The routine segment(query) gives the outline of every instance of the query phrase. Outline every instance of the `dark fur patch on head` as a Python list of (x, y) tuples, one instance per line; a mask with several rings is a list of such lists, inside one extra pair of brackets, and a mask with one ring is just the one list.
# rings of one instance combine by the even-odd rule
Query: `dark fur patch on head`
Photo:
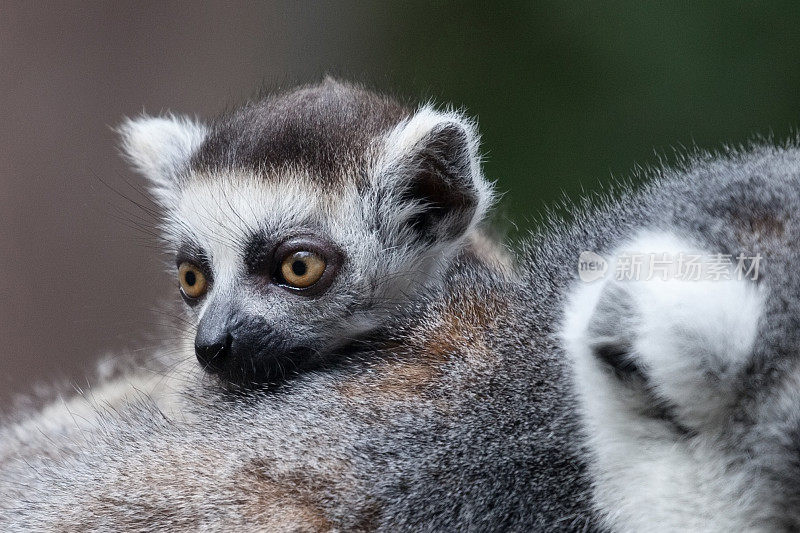
[(212, 122), (208, 136), (193, 158), (192, 167), (196, 170), (211, 170), (220, 168), (243, 169), (259, 171), (295, 166), (308, 169), (310, 174), (328, 185), (340, 180), (344, 172), (353, 170), (364, 163), (364, 156), (373, 140), (393, 127), (410, 114), (409, 110), (393, 99), (373, 93), (363, 88), (326, 78), (322, 83), (298, 88), (251, 103)]

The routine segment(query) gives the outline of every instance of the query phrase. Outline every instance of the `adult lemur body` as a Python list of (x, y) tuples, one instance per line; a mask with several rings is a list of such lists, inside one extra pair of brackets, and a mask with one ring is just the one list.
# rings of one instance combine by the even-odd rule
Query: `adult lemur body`
[[(538, 530), (693, 531), (796, 530), (798, 526), (798, 335), (800, 279), (796, 272), (800, 234), (800, 148), (757, 146), (744, 151), (689, 157), (679, 170), (660, 170), (640, 192), (623, 191), (596, 206), (572, 206), (573, 221), (554, 220), (532, 240), (508, 272), (463, 249), (488, 200), (476, 158), (474, 130), (458, 115), (423, 111), (386, 117), (379, 105), (342, 113), (330, 139), (347, 132), (348, 116), (374, 128), (368, 140), (351, 143), (365, 172), (349, 181), (322, 177), (334, 164), (327, 155), (284, 165), (283, 171), (317, 165), (320, 172), (302, 183), (324, 183), (337, 192), (308, 194), (274, 176), (275, 167), (240, 170), (262, 156), (281, 160), (292, 151), (261, 147), (219, 132), (264, 128), (264, 106), (303, 102), (337, 101), (340, 109), (365, 97), (358, 90), (331, 83), (258, 104), (211, 127), (167, 119), (142, 138), (129, 129), (129, 154), (158, 183), (160, 199), (187, 223), (177, 237), (195, 236), (195, 246), (177, 260), (184, 290), (202, 322), (222, 295), (246, 312), (271, 317), (269, 332), (293, 309), (311, 309), (314, 301), (341, 311), (321, 318), (360, 340), (353, 349), (332, 335), (316, 335), (313, 351), (287, 340), (242, 351), (220, 342), (227, 360), (200, 345), (198, 356), (228, 383), (248, 385), (280, 376), (268, 357), (277, 352), (304, 368), (277, 388), (229, 390), (201, 380), (186, 384), (179, 412), (163, 413), (147, 398), (120, 403), (70, 436), (52, 442), (30, 430), (41, 417), (19, 430), (0, 477), (0, 523), (7, 528), (219, 529), (233, 525), (270, 530)], [(668, 274), (618, 279), (614, 274), (623, 254), (763, 256), (758, 277), (687, 281)], [(387, 235), (401, 236), (405, 252), (387, 261), (413, 285), (376, 284), (394, 300), (412, 286), (420, 286), (401, 309), (347, 307), (356, 286), (339, 257), (384, 247), (374, 243)], [(285, 282), (281, 252), (283, 217), (312, 207), (326, 245), (307, 250), (325, 263), (320, 293), (292, 294)], [(577, 261), (584, 250), (604, 255), (611, 265), (608, 276), (589, 284), (577, 280)], [(444, 263), (422, 261), (418, 278), (401, 258), (443, 251)], [(245, 241), (254, 245), (274, 268), (250, 268)], [(193, 208), (190, 190), (218, 206), (209, 214)], [(303, 122), (306, 132), (325, 131), (331, 115)], [(289, 205), (278, 220), (267, 218), (280, 197)], [(270, 230), (257, 239), (241, 239), (264, 221)], [(335, 220), (366, 220), (359, 228), (336, 227)], [(369, 257), (357, 271), (383, 268)], [(337, 266), (333, 280), (323, 276), (330, 264)], [(340, 205), (349, 205), (347, 216), (336, 215)], [(390, 209), (368, 209), (383, 200)], [(286, 118), (290, 132), (302, 125)], [(340, 255), (327, 255), (332, 242)]]

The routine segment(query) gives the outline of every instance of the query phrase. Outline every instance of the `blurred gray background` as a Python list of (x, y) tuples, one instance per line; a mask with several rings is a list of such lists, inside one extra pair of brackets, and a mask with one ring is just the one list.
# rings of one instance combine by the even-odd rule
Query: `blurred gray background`
[(172, 278), (163, 273), (162, 259), (138, 217), (142, 214), (125, 196), (139, 202), (139, 180), (120, 161), (112, 128), (125, 115), (169, 110), (209, 117), (256, 93), (260, 87), (276, 88), (320, 79), (327, 72), (407, 97), (453, 103), (480, 117), (488, 175), (506, 191), (500, 217), (512, 236), (533, 226), (544, 207), (598, 188), (614, 176), (625, 176), (635, 164), (650, 164), (676, 147), (695, 144), (710, 148), (743, 141), (755, 134), (787, 136), (800, 120), (800, 6), (793, 2), (750, 3), (538, 2), (508, 3), (220, 2), (0, 2), (0, 401), (31, 390), (35, 384), (67, 379), (82, 383), (100, 354), (148, 348), (150, 333), (166, 318), (154, 310), (177, 295)]

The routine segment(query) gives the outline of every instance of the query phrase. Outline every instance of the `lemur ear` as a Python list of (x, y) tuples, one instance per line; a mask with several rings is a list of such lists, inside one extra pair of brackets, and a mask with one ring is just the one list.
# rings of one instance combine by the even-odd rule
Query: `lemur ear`
[[(713, 253), (700, 250), (672, 234), (642, 234), (609, 257), (608, 278), (590, 283), (582, 283), (574, 292), (566, 312), (562, 336), (565, 347), (575, 361), (578, 386), (588, 405), (609, 397), (603, 383), (637, 413), (649, 412), (660, 417), (666, 412), (684, 427), (694, 429), (713, 426), (715, 420), (728, 415), (739, 395), (741, 373), (752, 360), (764, 301), (755, 283), (734, 274), (721, 279), (703, 279)], [(649, 275), (646, 260), (637, 279), (616, 279), (620, 258), (634, 255), (646, 258), (652, 255), (671, 270)], [(697, 276), (683, 278), (677, 269), (679, 257), (699, 257)]]
[(121, 138), (121, 145), (124, 155), (134, 168), (151, 182), (152, 190), (158, 199), (163, 201), (169, 198), (174, 190), (178, 176), (185, 167), (191, 156), (203, 141), (206, 135), (206, 127), (188, 117), (170, 115), (154, 117), (144, 115), (137, 118), (127, 120), (116, 129)]
[(431, 242), (447, 242), (459, 239), (484, 217), (493, 200), (492, 186), (482, 177), (478, 150), (479, 137), (473, 123), (458, 113), (436, 111), (426, 106), (395, 128), (388, 138), (382, 168), (379, 173), (384, 186), (390, 190), (393, 214), (399, 218), (398, 222), (418, 238)]

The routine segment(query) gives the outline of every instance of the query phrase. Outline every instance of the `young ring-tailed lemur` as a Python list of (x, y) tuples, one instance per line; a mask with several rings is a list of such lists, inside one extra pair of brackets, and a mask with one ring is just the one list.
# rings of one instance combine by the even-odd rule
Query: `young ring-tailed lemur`
[[(330, 81), (255, 103), (204, 128), (185, 120), (153, 119), (134, 122), (124, 129), (127, 153), (156, 184), (156, 192), (173, 220), (165, 226), (175, 242), (183, 291), (200, 315), (200, 330), (224, 323), (233, 335), (246, 334), (247, 318), (260, 317), (253, 343), (220, 355), (203, 349), (205, 333), (199, 335), (200, 354), (229, 380), (240, 382), (268, 375), (271, 355), (299, 357), (292, 343), (305, 345), (304, 331), (316, 349), (334, 357), (340, 340), (383, 323), (384, 327), (343, 363), (316, 372), (301, 372), (279, 389), (207, 387), (202, 379), (171, 380), (169, 372), (145, 389), (150, 398), (111, 396), (105, 390), (142, 390), (139, 380), (127, 388), (119, 380), (90, 395), (89, 409), (68, 401), (68, 409), (53, 408), (1, 430), (0, 449), (0, 529), (57, 529), (216, 530), (233, 527), (266, 531), (547, 530), (589, 527), (588, 491), (578, 450), (572, 401), (563, 393), (565, 364), (543, 324), (554, 322), (547, 277), (531, 286), (497, 259), (494, 247), (461, 249), (488, 205), (490, 186), (481, 176), (476, 131), (461, 115), (422, 108), (412, 114), (380, 96)], [(319, 290), (292, 286), (298, 251), (309, 273), (322, 271)], [(163, 404), (167, 392), (180, 397), (178, 406)]]
[[(719, 155), (697, 154), (687, 158), (679, 169), (657, 169), (646, 188), (605, 199), (598, 207), (572, 206), (573, 222), (555, 219), (531, 238), (514, 271), (505, 277), (479, 261), (455, 261), (438, 286), (424, 287), (414, 305), (391, 318), (391, 334), (346, 365), (297, 376), (281, 392), (247, 391), (233, 395), (216, 387), (188, 387), (181, 393), (188, 402), (179, 416), (164, 413), (145, 400), (116, 403), (69, 435), (52, 429), (74, 424), (68, 413), (45, 411), (20, 425), (3, 427), (0, 444), (0, 527), (5, 530), (198, 530), (236, 526), (253, 530), (346, 531), (490, 530), (551, 531), (797, 531), (800, 527), (800, 283), (800, 147), (794, 142), (779, 147), (760, 145)], [(740, 255), (763, 259), (758, 273), (719, 269)], [(681, 257), (699, 266), (700, 279), (678, 276)], [(659, 267), (629, 271), (633, 256)], [(593, 275), (579, 280), (580, 261), (594, 264)], [(219, 220), (230, 232), (241, 223), (231, 217)]]
[(175, 256), (181, 295), (198, 322), (194, 349), (202, 367), (235, 384), (275, 380), (287, 374), (333, 362), (356, 347), (375, 340), (392, 315), (402, 311), (424, 286), (439, 284), (449, 264), (461, 253), (485, 259), (502, 254), (490, 249), (476, 229), (492, 202), (491, 186), (481, 177), (474, 124), (459, 114), (425, 107), (414, 113), (395, 101), (328, 78), (321, 85), (302, 87), (255, 102), (205, 125), (182, 117), (143, 117), (128, 121), (121, 129), (124, 150), (131, 163), (152, 182), (152, 190), (165, 212), (164, 233)]

